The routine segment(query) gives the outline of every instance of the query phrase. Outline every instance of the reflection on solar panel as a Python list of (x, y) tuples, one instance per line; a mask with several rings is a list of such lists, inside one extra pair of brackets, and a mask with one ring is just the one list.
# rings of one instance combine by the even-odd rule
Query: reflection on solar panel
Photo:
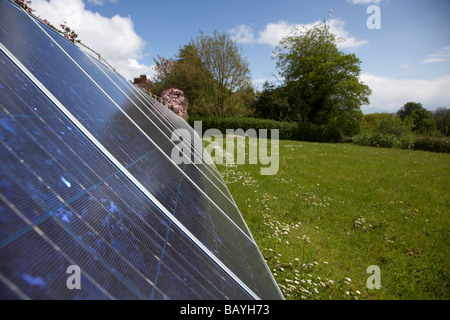
[[(0, 299), (279, 299), (283, 297), (220, 174), (212, 163), (177, 165), (169, 159), (174, 145), (170, 138), (175, 129), (184, 128), (195, 134), (186, 122), (153, 99), (8, 0), (0, 0), (0, 255)], [(79, 267), (79, 279), (72, 278), (76, 273), (67, 272), (70, 265)], [(73, 288), (68, 284), (72, 281), (80, 283), (81, 289)]]

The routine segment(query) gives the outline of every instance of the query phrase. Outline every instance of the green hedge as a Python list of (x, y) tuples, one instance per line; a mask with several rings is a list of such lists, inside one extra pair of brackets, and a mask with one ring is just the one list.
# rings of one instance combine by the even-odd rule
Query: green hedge
[(365, 146), (392, 148), (396, 147), (404, 149), (410, 149), (427, 151), (441, 153), (450, 153), (450, 139), (446, 138), (422, 137), (415, 137), (414, 139), (409, 136), (406, 136), (399, 138), (395, 135), (382, 133), (374, 133), (366, 132), (352, 138), (352, 142), (358, 145)]
[[(230, 118), (208, 117), (206, 118), (190, 117), (188, 122), (193, 127), (195, 121), (202, 121), (202, 134), (209, 129), (217, 129), (225, 134), (227, 129), (232, 129), (234, 130), (241, 129), (245, 132), (249, 129), (255, 129), (258, 133), (260, 129), (266, 129), (269, 131), (273, 129), (279, 129), (279, 139), (284, 140), (292, 140), (316, 142), (342, 142), (344, 138), (341, 130), (334, 126), (320, 126), (308, 123), (281, 122), (267, 119), (247, 118)], [(271, 134), (268, 132), (269, 138)]]
[[(309, 123), (304, 123), (282, 122), (272, 120), (242, 117), (238, 118), (230, 118), (208, 117), (203, 118), (195, 117), (190, 117), (188, 122), (193, 127), (195, 121), (202, 121), (202, 134), (209, 129), (217, 129), (225, 135), (227, 129), (237, 130), (241, 129), (245, 132), (250, 129), (255, 129), (258, 134), (260, 129), (267, 129), (269, 139), (271, 129), (279, 129), (279, 139), (284, 140), (293, 140), (315, 142), (328, 142), (339, 143), (344, 141), (344, 137), (342, 131), (338, 127), (330, 125), (316, 125)], [(392, 148), (396, 147), (400, 148), (445, 153), (450, 153), (450, 139), (445, 139), (430, 137), (417, 137), (413, 140), (410, 135), (405, 135), (401, 137), (392, 134), (376, 132), (378, 133), (365, 132), (350, 139), (346, 142), (352, 142), (359, 145), (366, 146)]]
[(450, 153), (450, 139), (448, 138), (444, 138), (424, 137), (417, 137), (416, 139), (415, 137), (413, 149), (418, 150), (428, 151), (440, 153)]
[(386, 148), (400, 147), (400, 141), (395, 135), (391, 134), (379, 133), (381, 132), (373, 133), (366, 132), (354, 137), (353, 142), (358, 145), (363, 146), (379, 147)]
[(300, 123), (297, 128), (293, 135), (293, 140), (303, 141), (316, 142), (340, 143), (344, 141), (344, 137), (343, 133), (341, 129), (333, 125), (317, 125), (310, 123)]
[(279, 139), (286, 140), (292, 139), (294, 133), (297, 127), (297, 123), (284, 122), (280, 122), (272, 120), (249, 118), (244, 117), (240, 118), (230, 118), (208, 117), (204, 118), (190, 117), (188, 122), (193, 128), (194, 124), (194, 121), (202, 121), (202, 134), (209, 129), (217, 129), (226, 135), (226, 129), (238, 130), (236, 129), (241, 129), (245, 132), (249, 129), (255, 129), (258, 133), (260, 129), (267, 129), (270, 138), (270, 129), (279, 129)]

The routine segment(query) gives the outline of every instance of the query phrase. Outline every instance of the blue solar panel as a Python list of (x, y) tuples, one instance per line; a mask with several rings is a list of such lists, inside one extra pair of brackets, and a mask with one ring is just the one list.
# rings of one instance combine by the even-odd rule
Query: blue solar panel
[[(0, 0), (0, 7), (0, 94), (0, 256), (0, 297), (10, 298), (91, 299), (278, 299), (283, 298), (227, 188), (213, 165), (192, 163), (177, 165), (169, 159), (174, 143), (169, 139), (174, 129), (183, 128), (193, 131), (186, 122), (128, 83), (124, 79), (7, 0)], [(71, 290), (66, 286), (67, 266), (78, 265), (82, 271), (83, 290)]]

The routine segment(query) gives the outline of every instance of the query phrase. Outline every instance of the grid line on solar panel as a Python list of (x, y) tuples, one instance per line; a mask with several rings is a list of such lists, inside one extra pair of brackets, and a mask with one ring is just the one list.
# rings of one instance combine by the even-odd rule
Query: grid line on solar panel
[[(155, 277), (154, 283), (156, 284), (158, 283), (158, 279), (160, 272), (161, 266), (164, 256), (166, 250), (166, 246), (169, 235), (170, 234), (171, 222), (169, 222), (169, 226), (168, 231), (166, 236), (166, 240), (160, 256)], [(174, 209), (172, 213), (173, 214), (175, 213), (178, 202), (180, 191), (181, 185), (183, 180), (183, 176), (182, 175), (180, 182), (180, 184), (178, 188), (178, 192), (175, 203)], [(151, 299), (154, 297), (155, 293), (154, 289), (151, 294)]]
[[(232, 196), (229, 192), (229, 190), (225, 187), (224, 186), (224, 190), (227, 194), (234, 206), (236, 206), (237, 216), (238, 214), (239, 219), (243, 220), (242, 216), (239, 211)], [(246, 229), (247, 229), (248, 234), (251, 236), (250, 230), (249, 232), (247, 225), (246, 227), (246, 225), (242, 227)], [(189, 129), (193, 134), (197, 134), (196, 133), (190, 126)], [(224, 183), (222, 179), (218, 180), (224, 185)], [(138, 89), (136, 89), (139, 91), (142, 91)], [(144, 94), (142, 93), (141, 93), (142, 95)], [(212, 160), (211, 163), (213, 163)]]
[[(134, 158), (132, 156), (132, 158), (130, 160)], [(233, 230), (236, 231), (238, 230)], [(127, 163), (128, 165), (128, 162)]]
[[(227, 197), (228, 202), (232, 204), (233, 206), (234, 207), (230, 208), (226, 202), (225, 204), (217, 201), (222, 201), (216, 197), (212, 201), (220, 206), (218, 207), (229, 209), (231, 209), (226, 212), (230, 214), (230, 210), (233, 210), (235, 213), (236, 218), (231, 220), (235, 221), (237, 220), (237, 221), (241, 220), (243, 221), (242, 217), (238, 211), (234, 202), (233, 202), (228, 198)], [(201, 181), (192, 181), (198, 186), (199, 186), (201, 191), (204, 191), (204, 188), (201, 187)], [(242, 230), (242, 228), (246, 228), (246, 227), (245, 223), (243, 223), (239, 226)], [(195, 171), (194, 174), (190, 175), (189, 173), (188, 177), (191, 178), (195, 177)], [(211, 185), (217, 188), (216, 184)], [(108, 75), (108, 79), (112, 81), (110, 77)], [(167, 140), (168, 139), (170, 138), (166, 136)], [(226, 195), (221, 191), (224, 196)], [(185, 170), (181, 170), (185, 172), (187, 171)], [(212, 195), (210, 194), (209, 194), (210, 197)], [(249, 231), (248, 234), (250, 235)]]
[[(162, 108), (162, 104), (153, 97), (147, 94), (141, 90), (124, 80), (119, 75), (115, 74), (121, 81), (124, 84), (132, 90), (135, 95), (139, 95), (143, 100), (149, 104), (144, 105), (152, 112), (148, 105), (152, 106), (153, 110), (157, 111), (161, 118), (167, 121), (168, 125), (173, 128), (170, 129), (172, 133), (177, 128), (181, 127), (188, 130), (193, 134), (195, 134), (197, 138), (201, 139), (197, 134), (190, 126), (186, 126), (186, 124), (178, 121), (178, 126), (173, 123), (172, 118), (179, 117), (172, 112), (171, 112), (166, 108)], [(214, 162), (207, 157), (204, 160), (203, 164), (208, 164), (208, 169), (223, 186), (226, 186), (217, 169), (214, 165)], [(203, 154), (204, 148), (203, 143), (200, 147), (203, 149), (198, 149), (198, 146), (194, 145), (195, 149), (200, 153), (198, 154)], [(95, 59), (92, 60), (96, 61)]]
[[(133, 94), (133, 98), (129, 97), (133, 101), (135, 101), (134, 97), (135, 98), (139, 99), (139, 107), (144, 114), (148, 117), (153, 114), (152, 121), (157, 122), (161, 124), (161, 126), (157, 126), (166, 136), (169, 140), (169, 136), (176, 130), (176, 127), (172, 124), (170, 119), (163, 114), (160, 109), (155, 106), (154, 108), (149, 108), (147, 104), (146, 105), (144, 101), (145, 97), (139, 98), (134, 86), (128, 87), (125, 80), (120, 77), (117, 73), (111, 71), (108, 67), (104, 65), (100, 62), (86, 53), (93, 63), (94, 62), (106, 74), (109, 79), (117, 85), (124, 94), (129, 95), (123, 90), (126, 90)], [(210, 167), (206, 167), (207, 171), (211, 173), (213, 178), (217, 182), (222, 186), (226, 186), (221, 177), (216, 175), (216, 170), (214, 173)], [(199, 146), (197, 144), (193, 144), (193, 148), (198, 152), (193, 154), (195, 160), (200, 160), (196, 154), (203, 154), (203, 152), (199, 150)], [(107, 73), (112, 73), (112, 76), (118, 80), (118, 81), (113, 80)], [(204, 164), (202, 163), (194, 163), (197, 165)], [(144, 112), (148, 110), (150, 114)], [(189, 137), (183, 136), (185, 137), (192, 141)], [(184, 131), (180, 133), (184, 135)], [(206, 175), (208, 174), (201, 171)], [(142, 110), (144, 107), (146, 110)], [(212, 177), (209, 174), (208, 177)], [(57, 39), (55, 36), (55, 40)]]
[(103, 147), (83, 126), (73, 116), (30, 72), (13, 56), (9, 52), (1, 43), (0, 47), (4, 53), (8, 55), (20, 68), (50, 99), (71, 121), (77, 127), (103, 152), (119, 169), (123, 173), (145, 194), (161, 209), (162, 209), (171, 220), (175, 222), (178, 227), (192, 240), (213, 260), (224, 270), (233, 277), (235, 281), (255, 298), (259, 300), (259, 297), (253, 293), (251, 289), (237, 277), (234, 274), (223, 262), (217, 259), (202, 242), (201, 242), (182, 224), (170, 214), (165, 207), (161, 205), (159, 201), (142, 186), (131, 173), (111, 155), (108, 150)]
[[(157, 109), (155, 108), (151, 109), (146, 106), (142, 100), (138, 98), (134, 92), (130, 90), (130, 88), (121, 86), (122, 80), (119, 79), (119, 82), (114, 81), (111, 77), (117, 76), (117, 74), (106, 74), (113, 72), (105, 67), (101, 68), (102, 65), (98, 63), (92, 58), (90, 58), (102, 71), (109, 80), (114, 83), (125, 96), (127, 96), (149, 121), (150, 121), (157, 126), (155, 127), (163, 133), (166, 139), (171, 140), (172, 133), (175, 132), (175, 128), (170, 129), (163, 120), (164, 120), (161, 116), (157, 117), (153, 111)], [(194, 162), (200, 160), (197, 155), (198, 152), (192, 152), (194, 157), (194, 161), (189, 160), (195, 169), (196, 169), (210, 181), (214, 187), (218, 189), (228, 200), (232, 205), (236, 206), (234, 202), (230, 198), (229, 192), (225, 186), (223, 181), (214, 176), (209, 175), (198, 168), (203, 164)], [(191, 146), (186, 146), (190, 149), (192, 147), (197, 149), (197, 144), (194, 144), (191, 138), (187, 137), (186, 141), (191, 141)], [(174, 147), (178, 147), (172, 142), (172, 148), (166, 154), (170, 154)], [(135, 119), (136, 124), (144, 124), (144, 122), (140, 122)], [(192, 174), (188, 176), (193, 179), (197, 175)], [(218, 186), (210, 179), (214, 179), (220, 185)], [(211, 169), (206, 168), (209, 173)], [(166, 128), (168, 130), (162, 130), (162, 128)], [(148, 110), (150, 113), (144, 112)], [(156, 123), (162, 124), (158, 126)], [(128, 92), (123, 91), (128, 89)], [(184, 131), (179, 133), (184, 134)], [(185, 145), (182, 141), (181, 144)]]
[[(51, 213), (45, 217), (38, 222), (37, 222), (33, 225), (31, 227), (37, 226), (37, 225), (51, 216), (52, 216), (52, 213)], [(98, 186), (94, 186), (85, 191), (88, 192), (93, 188), (97, 187)], [(70, 200), (66, 202), (65, 205), (69, 204), (72, 201)], [(108, 177), (108, 178), (104, 180), (106, 181), (102, 181), (105, 182), (111, 177)], [(60, 209), (60, 208), (55, 209), (57, 210), (53, 210), (56, 211)], [(76, 197), (78, 198), (80, 196), (82, 196), (80, 195), (78, 196)], [(115, 175), (114, 173), (113, 175)]]
[(25, 294), (7, 278), (0, 272), (0, 300), (16, 300), (20, 299), (23, 300), (30, 300), (32, 299)]
[[(144, 135), (147, 139), (153, 143), (154, 133), (151, 138), (148, 133), (135, 123), (133, 118), (130, 116), (129, 111), (125, 112), (120, 106), (109, 94), (111, 91), (106, 88), (102, 88), (92, 77), (92, 76), (85, 71), (72, 56), (67, 53), (56, 40), (55, 43), (68, 58), (91, 80), (108, 98), (123, 114), (131, 123), (135, 124), (140, 133)], [(216, 206), (220, 209), (223, 214), (229, 218), (232, 223), (236, 225), (237, 228), (241, 229), (242, 232), (253, 241), (239, 212), (237, 212), (236, 206), (233, 202), (233, 210), (228, 213), (234, 215), (231, 217), (224, 212), (227, 207), (221, 208), (217, 202), (218, 200), (215, 201), (211, 199), (209, 195), (204, 192), (204, 190), (195, 183), (190, 176), (186, 175), (187, 178), (196, 186), (198, 190), (206, 196)], [(178, 166), (174, 164), (171, 158), (159, 147), (157, 143), (154, 143), (154, 146), (160, 150), (163, 155), (165, 155), (167, 160), (173, 163), (176, 168), (181, 172), (185, 174)], [(52, 39), (42, 28), (43, 27), (36, 22), (36, 25), (48, 36)], [(107, 81), (101, 83), (104, 85), (112, 85)], [(70, 42), (63, 39), (65, 44)], [(226, 199), (231, 203), (231, 199), (227, 198)], [(36, 21), (33, 19), (34, 23)], [(105, 91), (108, 90), (108, 93)]]
[[(58, 34), (57, 34), (52, 30), (48, 30), (50, 34), (50, 35), (55, 36), (52, 38), (60, 44), (60, 45), (69, 44), (73, 46), (73, 44), (64, 39)], [(94, 59), (88, 55), (88, 57), (102, 69), (100, 66), (104, 67), (103, 68), (102, 72), (106, 73), (105, 70), (106, 70), (110, 71), (110, 69), (105, 66)], [(73, 57), (71, 58), (75, 58), (73, 56), (75, 51), (71, 51), (70, 57), (71, 56)], [(154, 121), (159, 121), (162, 119), (158, 118), (153, 118)], [(40, 26), (44, 27), (41, 22), (37, 22)], [(110, 79), (112, 81), (119, 87), (118, 83), (113, 81), (114, 80)], [(123, 86), (120, 86), (121, 88), (122, 93), (123, 91)], [(68, 46), (65, 46), (65, 50), (67, 50)], [(81, 53), (81, 52), (77, 46), (78, 51)], [(162, 121), (161, 123), (165, 126), (166, 126)], [(116, 72), (113, 74), (117, 76)], [(120, 80), (125, 83), (126, 81)], [(131, 89), (129, 88), (125, 85), (126, 88)], [(78, 63), (80, 62), (78, 58)], [(161, 130), (159, 127), (157, 129)], [(222, 180), (218, 180), (219, 182)], [(152, 112), (154, 111), (149, 110)]]
[[(44, 217), (44, 218), (37, 222), (36, 221), (34, 225), (32, 225), (32, 227), (36, 227), (37, 225), (41, 225), (40, 226), (47, 221), (50, 216), (49, 214), (48, 216)], [(63, 216), (63, 221), (65, 221), (69, 218)], [(108, 178), (110, 178), (109, 176)], [(90, 191), (89, 189), (88, 191)], [(85, 202), (84, 200), (83, 202)]]

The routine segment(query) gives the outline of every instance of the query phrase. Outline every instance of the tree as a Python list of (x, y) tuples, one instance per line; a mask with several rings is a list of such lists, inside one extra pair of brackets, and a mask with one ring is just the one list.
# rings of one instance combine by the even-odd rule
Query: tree
[(359, 124), (362, 120), (363, 116), (360, 109), (361, 105), (370, 103), (368, 97), (371, 93), (370, 88), (358, 79), (361, 71), (360, 66), (361, 61), (353, 54), (346, 54), (338, 50), (336, 37), (330, 32), (328, 24), (324, 22), (309, 29), (294, 29), (289, 36), (283, 38), (276, 50), (277, 67), (284, 78), (288, 101), (296, 116), (295, 120), (317, 124), (323, 124), (334, 123), (340, 125), (346, 134), (354, 134), (349, 131), (359, 131)]
[(175, 66), (176, 62), (173, 58), (165, 58), (158, 55), (156, 60), (154, 57), (153, 59), (155, 63), (155, 72), (154, 81), (157, 82), (163, 82), (167, 81), (174, 71)]
[(292, 113), (284, 91), (284, 87), (276, 87), (272, 84), (266, 81), (263, 86), (263, 90), (257, 96), (255, 100), (252, 105), (252, 107), (254, 110), (254, 116), (257, 118), (268, 119), (272, 119), (278, 121), (288, 121), (294, 117)]
[(442, 136), (446, 137), (447, 136), (449, 135), (450, 121), (450, 109), (445, 108), (441, 107), (436, 110), (434, 114), (434, 118), (436, 125), (437, 129), (441, 132)]
[(400, 137), (410, 135), (412, 134), (412, 129), (413, 125), (411, 119), (402, 120), (399, 115), (388, 113), (375, 113), (371, 114), (364, 115), (364, 120), (362, 124), (362, 131), (370, 133), (376, 133), (391, 134)]
[(157, 95), (161, 95), (164, 90), (171, 88), (177, 88), (183, 91), (189, 102), (189, 115), (212, 116), (225, 116), (248, 115), (252, 112), (249, 107), (254, 98), (254, 90), (250, 82), (248, 63), (244, 59), (238, 46), (227, 34), (215, 32), (210, 36), (202, 33), (188, 44), (181, 47), (175, 59), (158, 57), (159, 60), (155, 60), (157, 73), (153, 92)]
[(190, 114), (201, 114), (203, 108), (198, 106), (204, 105), (203, 101), (205, 96), (203, 88), (208, 81), (213, 81), (212, 77), (206, 75), (196, 48), (191, 43), (180, 48), (175, 58), (166, 58), (158, 56), (158, 60), (154, 59), (156, 64), (156, 74), (153, 79), (154, 83), (152, 92), (160, 97), (166, 89), (176, 88), (182, 90), (186, 99), (189, 101)]
[(436, 128), (435, 121), (434, 121), (432, 112), (427, 110), (423, 107), (421, 103), (411, 102), (407, 102), (399, 111), (398, 109), (397, 115), (399, 115), (402, 120), (409, 119), (413, 124), (412, 131), (419, 134), (430, 135)]
[(222, 116), (228, 116), (233, 105), (230, 103), (230, 99), (236, 91), (249, 86), (250, 78), (249, 76), (250, 72), (248, 63), (243, 56), (240, 49), (228, 34), (214, 31), (211, 36), (202, 33), (191, 43), (195, 48), (202, 63), (206, 77), (211, 76), (215, 80), (206, 82), (204, 87), (207, 98), (211, 99), (212, 103), (212, 110), (213, 115)]

